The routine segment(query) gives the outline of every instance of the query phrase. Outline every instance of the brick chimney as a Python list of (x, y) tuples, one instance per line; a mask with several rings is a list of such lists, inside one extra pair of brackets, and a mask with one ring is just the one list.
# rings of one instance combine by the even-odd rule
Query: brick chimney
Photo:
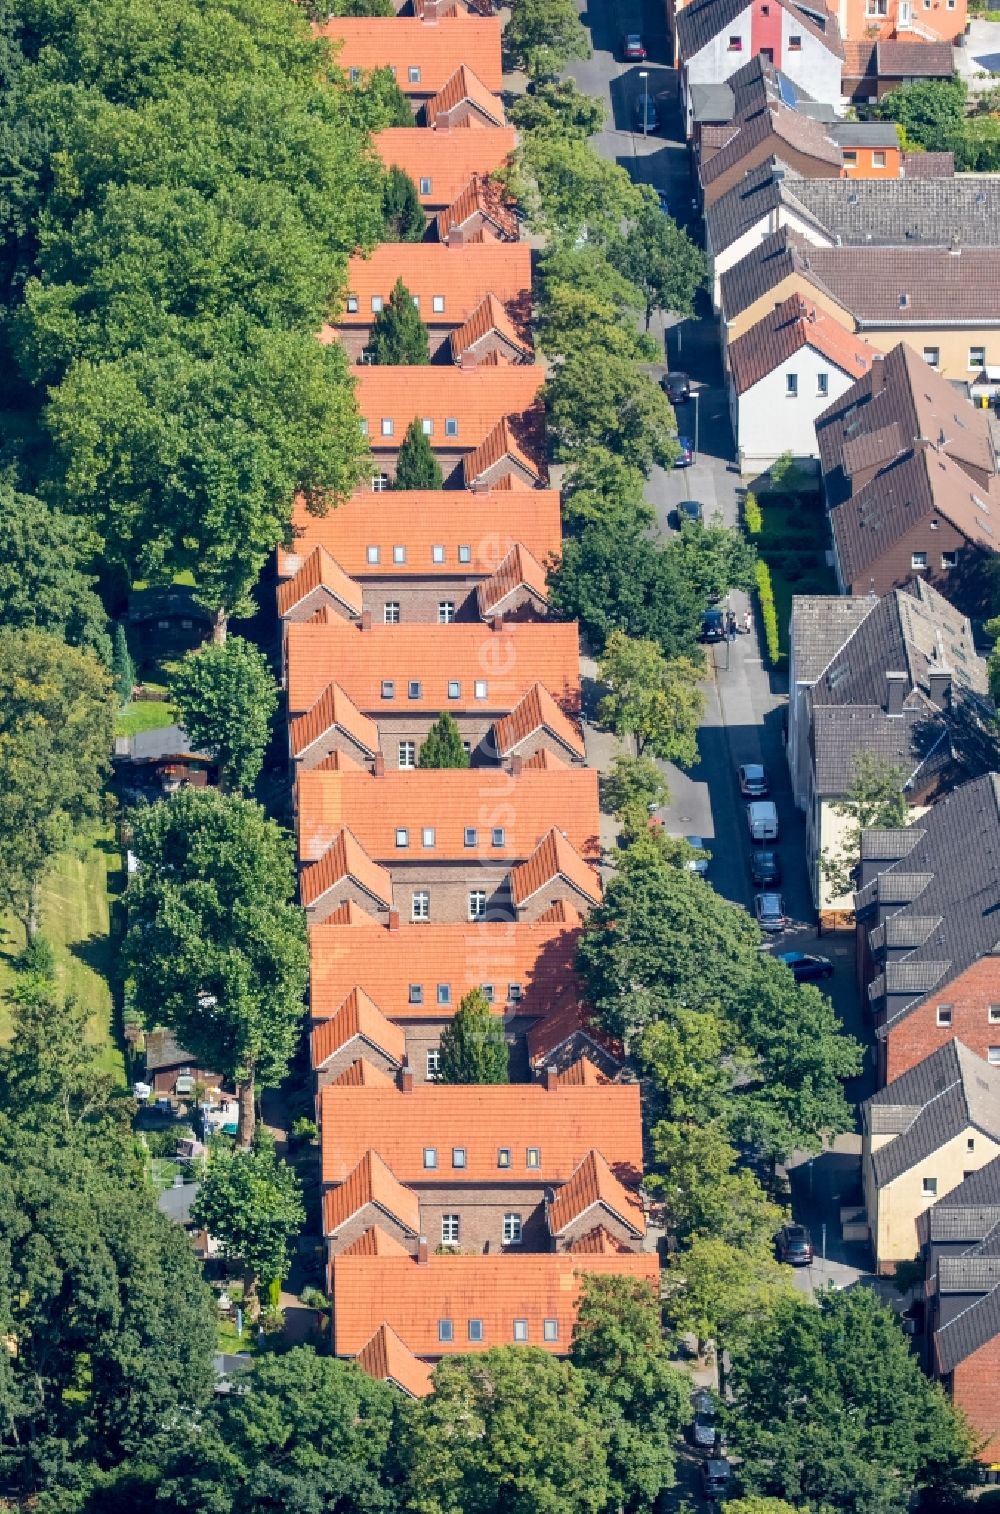
[(554, 1091), (558, 1086), (558, 1070), (550, 1065), (544, 1067), (543, 1080), (543, 1085), (547, 1091)]
[(400, 915), (398, 910), (390, 909), (388, 913), (387, 926), (390, 931), (398, 931), (400, 927)]
[(444, 130), (448, 130), (450, 125), (449, 113), (442, 111), (437, 113), (433, 125), (435, 129)]
[(950, 709), (952, 700), (952, 673), (950, 669), (941, 667), (930, 670), (928, 677), (929, 683), (929, 696), (932, 704), (937, 708), (943, 710)]
[(870, 372), (871, 394), (873, 398), (884, 391), (885, 383), (884, 358), (880, 355), (873, 359)]
[(514, 754), (510, 760), (510, 773), (512, 777), (519, 777), (523, 768), (523, 758), (521, 754)]
[(411, 1068), (408, 1063), (404, 1063), (399, 1071), (398, 1078), (398, 1083), (400, 1091), (405, 1094), (409, 1094), (413, 1092), (413, 1073)]
[(478, 368), (478, 358), (473, 349), (469, 348), (461, 354), (459, 361), (459, 365), (463, 371), (469, 372), (474, 371)]
[(418, 1237), (417, 1255), (416, 1259), (419, 1264), (424, 1265), (428, 1263), (428, 1244), (426, 1236), (422, 1236)]
[(421, 18), (425, 23), (432, 24), (437, 22), (439, 18), (439, 0), (423, 0), (423, 4), (421, 14)]
[(885, 675), (886, 679), (886, 713), (890, 716), (902, 716), (903, 710), (903, 705), (907, 690), (907, 676), (905, 672), (887, 671)]
[(502, 632), (504, 628), (504, 619), (502, 614), (499, 614), (491, 619), (490, 624), (492, 631), (497, 632)]
[(457, 224), (449, 228), (447, 235), (447, 245), (451, 248), (462, 248), (465, 244), (465, 235), (463, 227)]
[(372, 616), (370, 610), (366, 609), (362, 611), (360, 619), (360, 628), (363, 632), (372, 630)]
[(385, 771), (385, 761), (383, 752), (379, 751), (374, 755), (373, 770), (373, 775), (378, 778), (384, 777)]

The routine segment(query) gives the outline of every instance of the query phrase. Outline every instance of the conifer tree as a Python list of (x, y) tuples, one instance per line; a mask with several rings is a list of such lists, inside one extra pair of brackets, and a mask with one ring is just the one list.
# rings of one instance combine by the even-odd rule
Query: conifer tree
[(412, 295), (399, 277), (387, 302), (373, 324), (368, 350), (374, 362), (379, 365), (423, 365), (429, 363), (429, 347), (427, 330), (414, 303)]
[(424, 434), (420, 418), (415, 417), (408, 428), (398, 454), (395, 484), (396, 490), (440, 490), (443, 486), (443, 475), (439, 464), (432, 451), (428, 437)]
[(442, 1032), (440, 1048), (439, 1081), (452, 1084), (506, 1084), (509, 1080), (508, 1053), (502, 1018), (493, 1012), (481, 987), (465, 994), (452, 1021)]
[(385, 175), (383, 191), (383, 210), (385, 239), (406, 242), (420, 242), (426, 233), (427, 219), (414, 183), (402, 169), (392, 165)]
[(431, 727), (421, 748), (418, 765), (423, 769), (468, 768), (470, 764), (469, 754), (465, 751), (458, 725), (450, 713), (446, 710)]

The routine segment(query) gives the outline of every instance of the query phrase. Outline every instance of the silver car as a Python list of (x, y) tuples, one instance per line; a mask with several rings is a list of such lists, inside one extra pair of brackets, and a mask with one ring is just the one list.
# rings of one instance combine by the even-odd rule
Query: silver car
[(703, 1388), (695, 1391), (690, 1398), (694, 1414), (689, 1433), (692, 1444), (700, 1450), (712, 1451), (715, 1445), (717, 1430), (716, 1407), (711, 1393)]
[[(685, 864), (685, 868), (703, 877), (707, 875), (710, 859), (706, 856), (689, 859)], [(696, 835), (689, 835), (684, 838), (689, 846), (698, 851), (708, 851), (704, 838)]]
[(783, 931), (787, 923), (781, 894), (768, 892), (755, 894), (755, 910), (757, 921), (763, 931), (773, 933)]
[(765, 768), (759, 764), (744, 764), (739, 767), (738, 773), (741, 793), (744, 797), (754, 799), (767, 797), (769, 790), (769, 784)]

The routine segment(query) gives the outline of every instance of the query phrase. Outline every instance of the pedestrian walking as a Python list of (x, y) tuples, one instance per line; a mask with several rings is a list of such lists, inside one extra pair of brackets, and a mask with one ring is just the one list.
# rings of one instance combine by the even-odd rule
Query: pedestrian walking
[(735, 641), (737, 634), (737, 619), (734, 611), (730, 610), (728, 613), (728, 635), (730, 641)]
[(748, 635), (751, 633), (752, 625), (752, 613), (749, 607), (745, 610), (744, 619), (744, 633)]

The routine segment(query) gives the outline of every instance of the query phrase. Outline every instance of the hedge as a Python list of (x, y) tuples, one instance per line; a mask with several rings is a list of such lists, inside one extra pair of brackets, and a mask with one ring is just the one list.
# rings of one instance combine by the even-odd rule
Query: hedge
[(756, 496), (753, 492), (747, 492), (744, 501), (744, 522), (748, 534), (752, 536), (759, 536), (763, 527), (763, 519), (761, 509)]
[(756, 583), (766, 646), (769, 661), (773, 667), (780, 661), (780, 648), (778, 623), (770, 571), (768, 565), (759, 559), (755, 565)]

